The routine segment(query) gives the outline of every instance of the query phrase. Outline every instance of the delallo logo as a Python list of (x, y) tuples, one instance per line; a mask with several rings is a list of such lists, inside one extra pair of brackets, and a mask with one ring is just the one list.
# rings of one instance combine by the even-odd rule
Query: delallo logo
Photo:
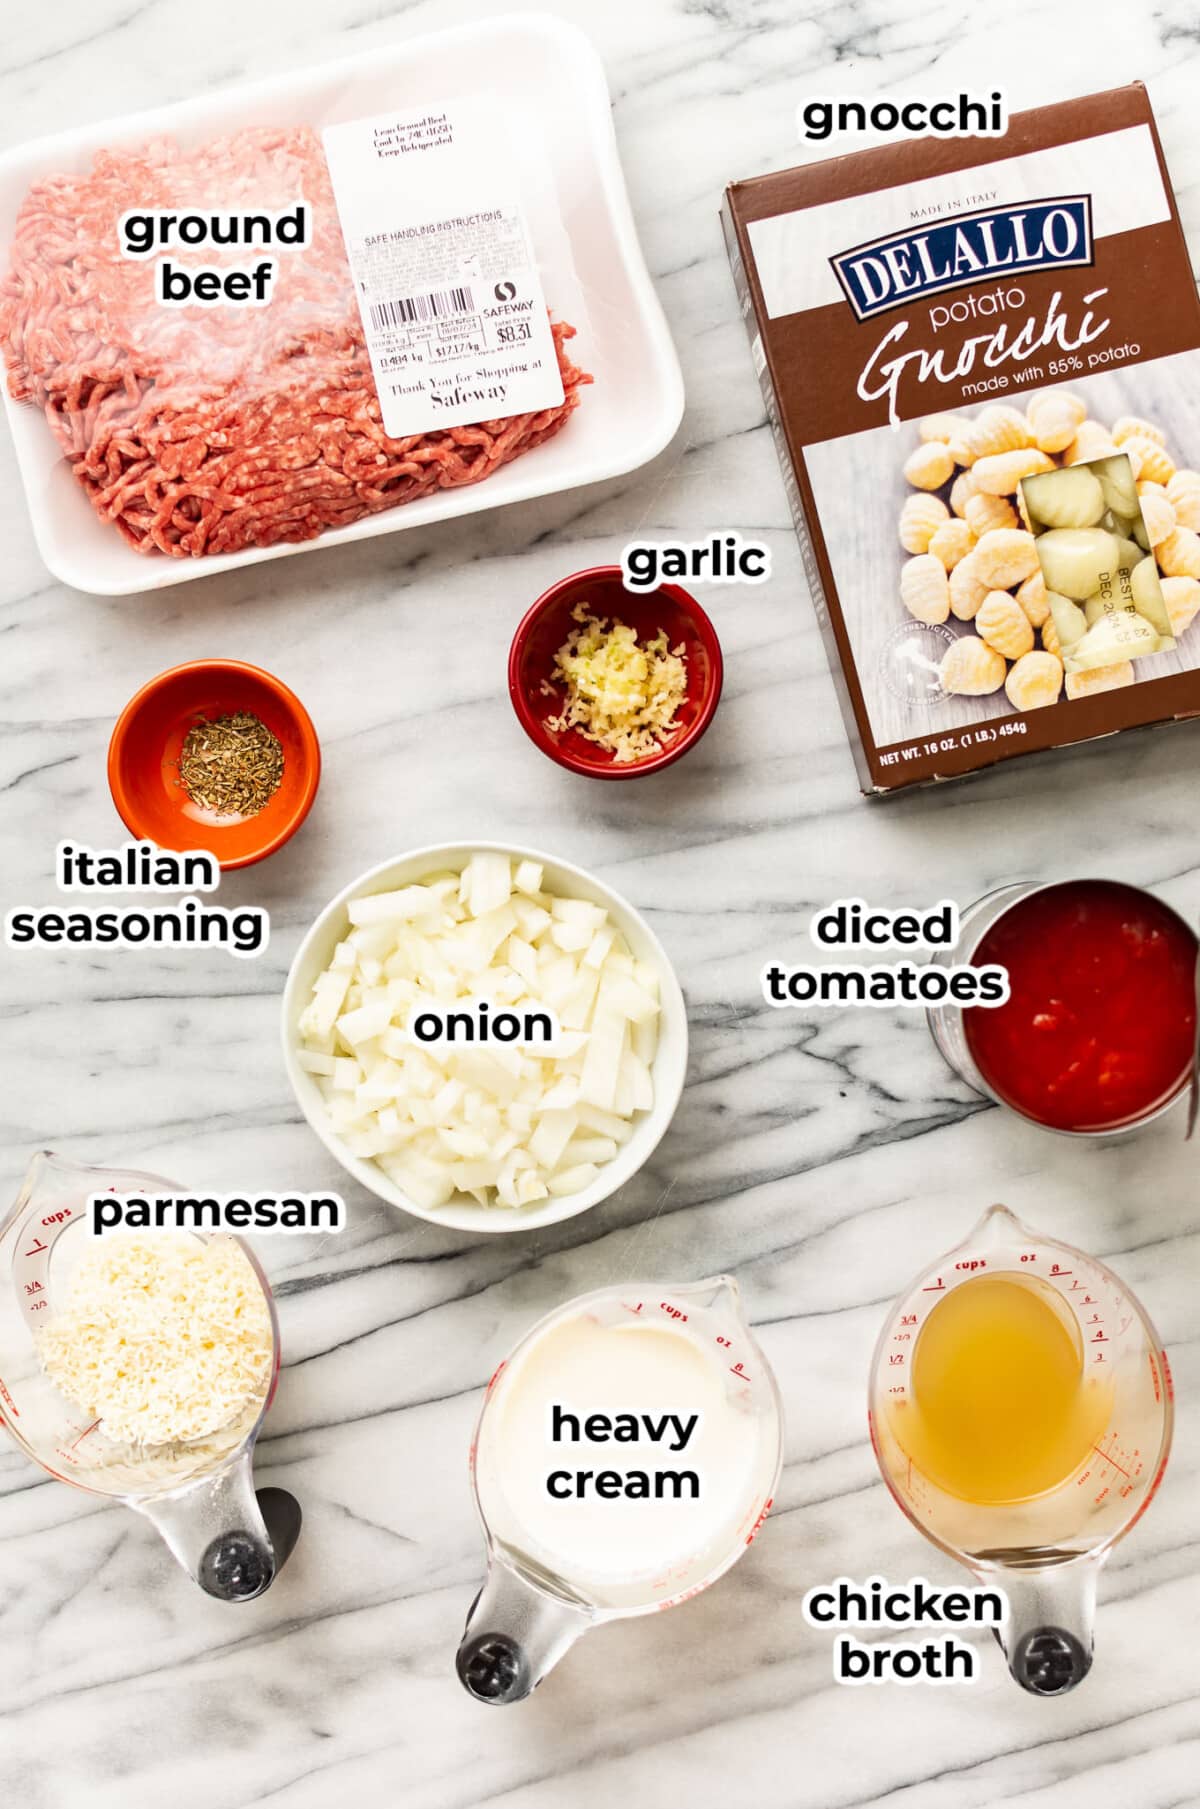
[(830, 259), (832, 268), (857, 319), (866, 320), (901, 305), (956, 288), (1037, 270), (1088, 266), (1094, 261), (1090, 195), (1044, 199), (956, 216), (859, 245)]

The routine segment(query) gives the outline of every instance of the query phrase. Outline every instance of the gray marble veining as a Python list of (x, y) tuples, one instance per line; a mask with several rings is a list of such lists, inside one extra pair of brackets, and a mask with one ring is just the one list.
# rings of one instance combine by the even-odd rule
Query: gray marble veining
[[(267, 956), (6, 954), (0, 1020), (0, 1175), (7, 1198), (35, 1146), (156, 1169), (209, 1189), (342, 1186), (344, 1179), (298, 1116), (277, 1053), (278, 992), (297, 939), (320, 905), (353, 874), (415, 843), (487, 833), (543, 846), (594, 869), (650, 914), (689, 997), (694, 1060), (680, 1113), (647, 1171), (596, 1212), (541, 1233), (479, 1242), (394, 1216), (345, 1183), (354, 1222), (344, 1237), (272, 1250), (288, 1364), (261, 1448), (260, 1474), (302, 1497), (307, 1527), (292, 1563), (262, 1602), (231, 1611), (201, 1598), (137, 1517), (46, 1481), (7, 1446), (0, 1448), (0, 1797), (36, 1809), (330, 1809), (535, 1809), (784, 1804), (790, 1809), (1076, 1809), (1102, 1799), (1159, 1809), (1200, 1802), (1197, 1493), (1200, 1476), (1196, 1165), (1173, 1118), (1128, 1144), (1078, 1149), (986, 1109), (944, 1070), (915, 1015), (771, 1012), (757, 992), (763, 962), (802, 960), (812, 907), (852, 892), (909, 904), (1080, 868), (1154, 884), (1193, 920), (1200, 908), (1194, 817), (1200, 729), (1190, 724), (1013, 767), (968, 785), (870, 806), (859, 800), (721, 245), (715, 212), (724, 182), (796, 160), (795, 106), (808, 94), (1004, 83), (1015, 106), (1146, 76), (1194, 250), (1200, 243), (1200, 37), (1191, 3), (944, 9), (875, 0), (798, 5), (777, 0), (557, 0), (551, 9), (587, 27), (605, 60), (638, 227), (683, 360), (689, 405), (679, 439), (650, 469), (599, 488), (120, 602), (82, 598), (49, 580), (35, 552), (6, 442), (0, 491), (0, 906), (53, 902), (53, 842), (118, 838), (103, 767), (113, 717), (152, 672), (213, 650), (268, 665), (312, 708), (327, 759), (320, 799), (303, 834), (267, 865), (227, 879), (222, 900), (267, 904), (274, 922)], [(974, 1688), (844, 1690), (831, 1684), (830, 1642), (802, 1620), (804, 1590), (839, 1575), (956, 1576), (895, 1510), (878, 1477), (864, 1427), (866, 1366), (885, 1307), (924, 1260), (953, 1245), (992, 1198), (1116, 1263), (1155, 1315), (1172, 1353), (1180, 1404), (1176, 1449), (1161, 1495), (1103, 1579), (1095, 1672), (1069, 1700), (1038, 1704), (1019, 1695), (989, 1644)], [(569, 1295), (625, 1276), (689, 1277), (733, 1270), (786, 1395), (787, 1459), (777, 1510), (753, 1550), (720, 1585), (678, 1611), (593, 1633), (522, 1709), (490, 1714), (464, 1698), (450, 1662), (483, 1562), (465, 1474), (469, 1432), (489, 1370), (534, 1318)], [(514, 619), (545, 584), (568, 569), (616, 556), (631, 530), (695, 537), (726, 526), (769, 539), (777, 575), (766, 587), (705, 591), (727, 652), (727, 693), (712, 731), (686, 763), (634, 786), (596, 787), (557, 771), (525, 742), (504, 694), (503, 664)], [(497, 11), (472, 0), (403, 5), (161, 0), (76, 2), (12, 16), (0, 48), (6, 142)]]

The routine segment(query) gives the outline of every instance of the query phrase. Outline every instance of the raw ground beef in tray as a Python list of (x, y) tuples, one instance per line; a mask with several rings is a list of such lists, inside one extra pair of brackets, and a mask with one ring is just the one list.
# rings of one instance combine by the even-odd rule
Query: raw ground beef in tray
[[(566, 353), (574, 328), (553, 323), (565, 400), (551, 409), (396, 439), (385, 434), (322, 147), (309, 128), (245, 130), (186, 153), (170, 139), (97, 155), (89, 175), (58, 175), (36, 183), (22, 204), (0, 300), (0, 333), (12, 396), (39, 405), (97, 511), (141, 551), (193, 557), (298, 541), (442, 489), (472, 484), (559, 431), (577, 404), (579, 385), (590, 381)], [(162, 307), (154, 299), (156, 258), (130, 259), (120, 252), (117, 222), (127, 209), (276, 211), (308, 201), (314, 239), (307, 251), (280, 250), (270, 306)], [(176, 264), (252, 261), (253, 247), (170, 251)]]

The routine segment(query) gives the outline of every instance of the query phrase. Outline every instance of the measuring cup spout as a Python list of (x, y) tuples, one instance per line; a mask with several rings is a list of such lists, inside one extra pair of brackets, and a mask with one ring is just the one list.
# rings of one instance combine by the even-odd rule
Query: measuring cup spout
[(208, 1595), (227, 1602), (250, 1601), (268, 1589), (298, 1541), (301, 1522), (300, 1505), (285, 1490), (269, 1488), (256, 1493), (252, 1483), (251, 1452), (248, 1448), (225, 1470), (167, 1493), (130, 1502), (154, 1525), (178, 1561)]
[(972, 1247), (985, 1246), (989, 1244), (1007, 1244), (1016, 1236), (1038, 1237), (1037, 1233), (1026, 1227), (1006, 1205), (995, 1203), (987, 1209), (965, 1242)]
[(735, 1278), (727, 1274), (720, 1274), (693, 1284), (672, 1284), (670, 1291), (671, 1297), (676, 1300), (695, 1303), (692, 1312), (714, 1327), (724, 1324), (731, 1337), (738, 1336), (748, 1330), (740, 1289)]
[(130, 1191), (143, 1187), (168, 1188), (175, 1185), (163, 1177), (139, 1171), (107, 1168), (75, 1162), (51, 1150), (43, 1149), (35, 1153), (30, 1161), (15, 1201), (0, 1223), (0, 1239), (16, 1223), (24, 1219), (32, 1209), (78, 1207), (88, 1195), (110, 1191)]
[(532, 1584), (500, 1560), (493, 1557), (485, 1583), (470, 1611), (456, 1658), (457, 1675), (468, 1693), (479, 1701), (497, 1706), (524, 1700), (594, 1621), (586, 1607), (550, 1595)]
[(672, 1292), (682, 1297), (693, 1298), (703, 1310), (728, 1313), (740, 1318), (742, 1314), (740, 1290), (736, 1279), (731, 1275), (723, 1273), (693, 1284), (673, 1285)]
[(1093, 1553), (1057, 1559), (1055, 1554), (1044, 1554), (1045, 1561), (1038, 1564), (1034, 1553), (1021, 1553), (1020, 1569), (997, 1554), (994, 1565), (976, 1568), (982, 1580), (998, 1583), (1004, 1589), (1009, 1605), (1008, 1619), (996, 1632), (1014, 1678), (1026, 1691), (1039, 1696), (1060, 1696), (1078, 1686), (1092, 1666), (1096, 1598), (1100, 1561)]
[(40, 1198), (60, 1191), (66, 1178), (79, 1178), (89, 1172), (48, 1150), (35, 1152), (29, 1163), (16, 1199), (0, 1224), (0, 1236), (4, 1235), (12, 1223), (23, 1216)]

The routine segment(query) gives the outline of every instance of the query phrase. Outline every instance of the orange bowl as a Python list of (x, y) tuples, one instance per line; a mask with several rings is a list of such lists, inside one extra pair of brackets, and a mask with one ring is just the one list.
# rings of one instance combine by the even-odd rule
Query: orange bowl
[[(244, 868), (281, 848), (305, 819), (317, 792), (321, 763), (319, 744), (309, 715), (292, 691), (267, 671), (233, 660), (202, 660), (180, 665), (152, 679), (127, 703), (114, 728), (108, 752), (108, 782), (118, 814), (134, 836), (173, 851), (207, 850), (223, 869)], [(240, 819), (220, 820), (192, 801), (179, 783), (178, 762), (186, 734), (196, 723), (243, 711), (256, 715), (282, 744), (284, 758), (283, 775), (275, 794), (256, 816)]]

